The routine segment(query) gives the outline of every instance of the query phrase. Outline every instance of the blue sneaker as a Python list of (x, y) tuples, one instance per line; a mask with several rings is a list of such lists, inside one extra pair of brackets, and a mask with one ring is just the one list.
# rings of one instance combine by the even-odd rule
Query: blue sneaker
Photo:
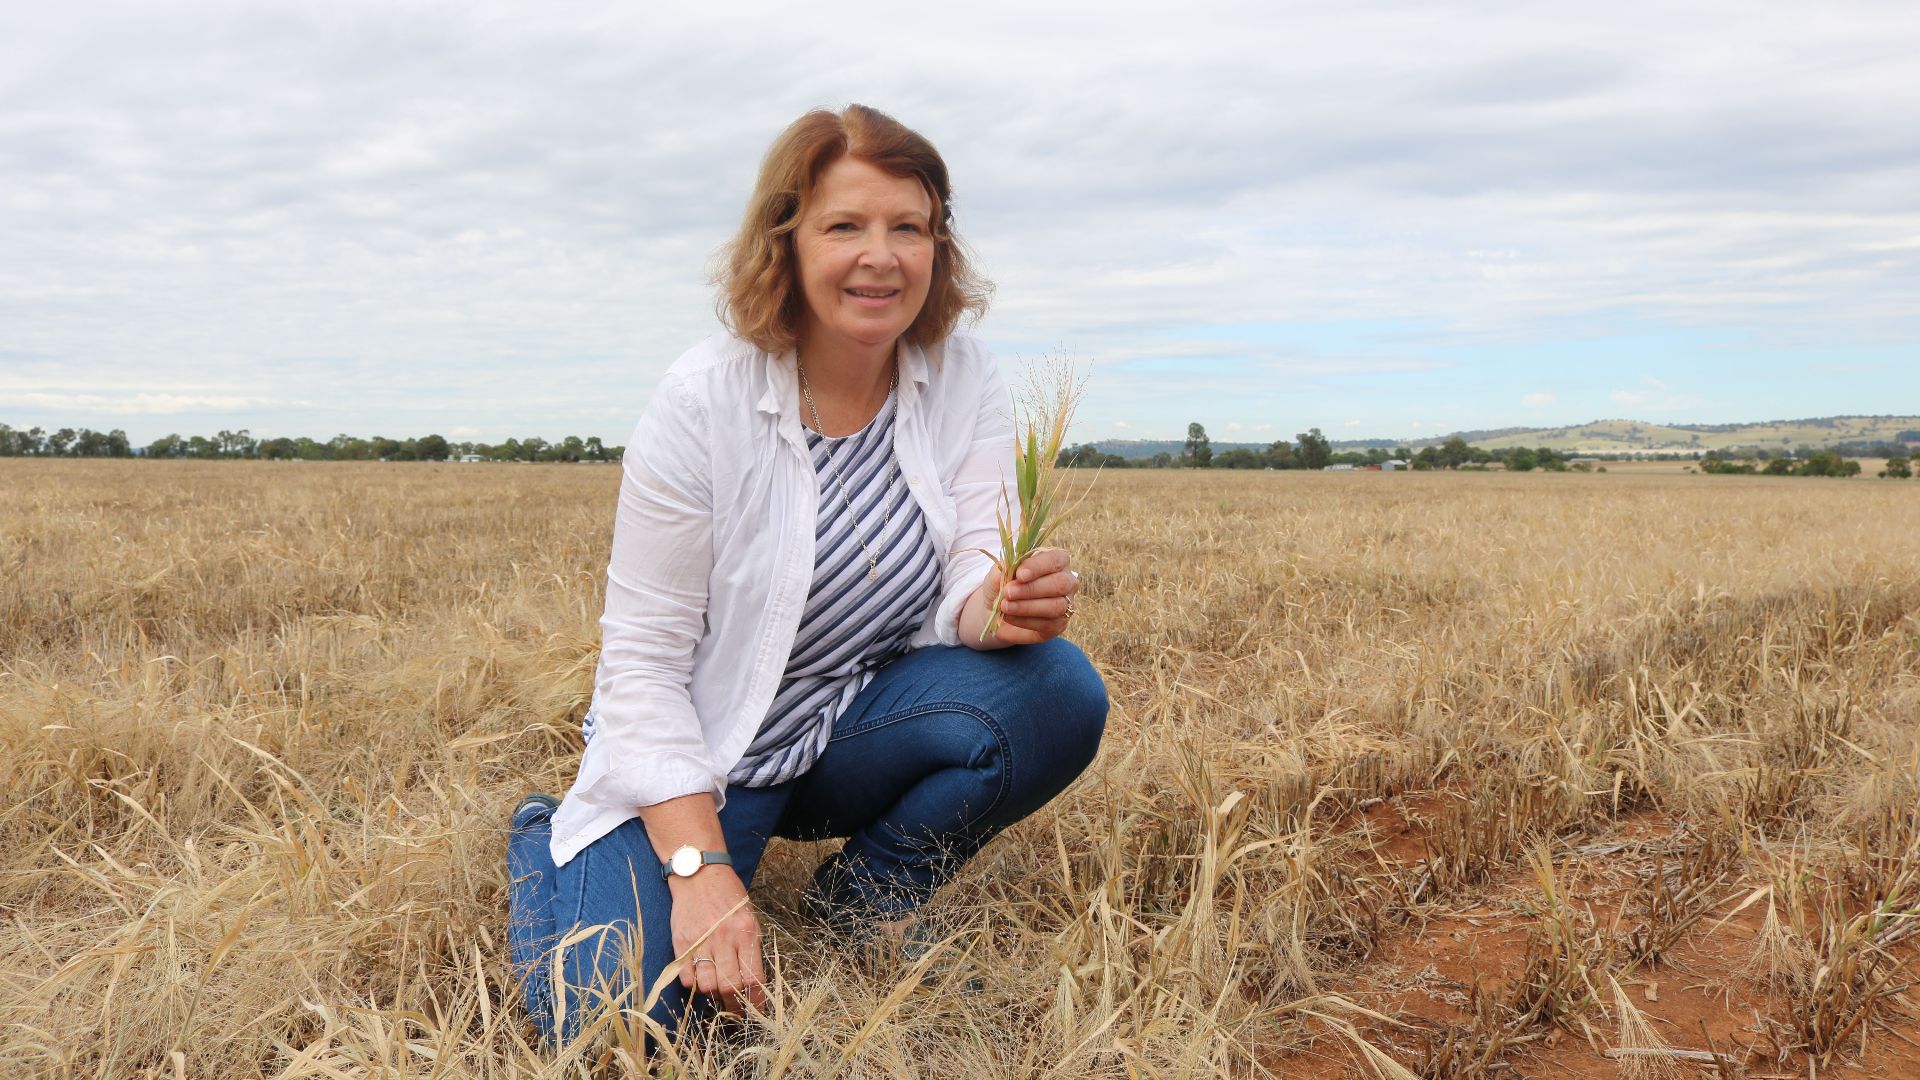
[(550, 816), (558, 806), (558, 801), (545, 793), (533, 793), (524, 797), (515, 808), (511, 817), (511, 829), (517, 832), (530, 826), (542, 818)]

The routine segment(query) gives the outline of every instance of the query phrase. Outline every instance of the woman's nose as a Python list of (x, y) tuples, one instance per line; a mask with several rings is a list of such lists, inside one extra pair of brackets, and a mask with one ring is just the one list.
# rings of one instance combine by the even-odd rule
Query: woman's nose
[(892, 246), (893, 232), (883, 226), (875, 230), (870, 230), (866, 233), (860, 260), (862, 267), (883, 271), (891, 271), (898, 262), (898, 257)]

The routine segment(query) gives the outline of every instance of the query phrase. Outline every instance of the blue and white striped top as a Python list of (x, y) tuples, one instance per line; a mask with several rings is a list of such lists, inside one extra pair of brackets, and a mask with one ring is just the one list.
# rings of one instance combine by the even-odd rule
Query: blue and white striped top
[[(834, 722), (884, 663), (904, 653), (938, 597), (941, 585), (941, 561), (919, 508), (893, 463), (894, 399), (892, 395), (864, 430), (835, 440), (807, 430), (819, 488), (814, 575), (792, 651), (765, 721), (727, 780), (730, 785), (769, 787), (806, 773), (826, 746)], [(857, 534), (828, 456), (829, 447), (862, 528)], [(862, 535), (878, 560), (878, 576), (871, 580)]]

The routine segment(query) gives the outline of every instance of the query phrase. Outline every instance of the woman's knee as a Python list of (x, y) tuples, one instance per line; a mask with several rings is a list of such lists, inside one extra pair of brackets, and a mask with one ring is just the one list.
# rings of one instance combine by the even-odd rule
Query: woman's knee
[(1022, 815), (1060, 792), (1085, 770), (1097, 754), (1109, 707), (1106, 686), (1083, 652), (1070, 642), (1057, 638), (1040, 644), (1023, 647), (1019, 693), (1020, 706), (995, 716), (1010, 745), (1014, 788), (1010, 800)]
[(1110, 703), (1107, 686), (1082, 650), (1063, 638), (1055, 638), (1032, 648), (1045, 650), (1045, 662), (1042, 666), (1040, 697), (1050, 726), (1065, 745), (1063, 749), (1077, 759), (1082, 770), (1093, 759), (1103, 734)]
[[(609, 1008), (636, 1010), (673, 954), (671, 935), (671, 898), (657, 874), (642, 822), (635, 817), (581, 851), (558, 875), (556, 891), (563, 900), (554, 920), (560, 957), (549, 959), (549, 970), (559, 970), (565, 986), (554, 988), (564, 1018), (563, 1033), (570, 1038), (594, 1016)], [(678, 982), (669, 985), (650, 1012), (670, 1029), (685, 1003)]]
[[(585, 935), (568, 946), (558, 966), (563, 974), (565, 999), (559, 1004), (561, 1040), (574, 1040), (600, 1016), (611, 1014), (618, 1018), (644, 1011), (670, 1032), (676, 1028), (687, 1004), (687, 994), (677, 981), (668, 983), (649, 1005), (647, 997), (668, 961), (670, 950), (626, 920), (619, 920)], [(551, 1018), (540, 1026), (551, 1032)], [(545, 1006), (551, 1010), (555, 1003), (549, 997)], [(574, 926), (569, 939), (583, 928)]]

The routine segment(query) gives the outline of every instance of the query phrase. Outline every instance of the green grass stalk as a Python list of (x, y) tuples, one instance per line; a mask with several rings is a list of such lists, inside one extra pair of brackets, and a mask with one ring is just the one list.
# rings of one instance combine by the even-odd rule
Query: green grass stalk
[(1000, 574), (1004, 588), (994, 596), (980, 637), (984, 641), (1000, 628), (1005, 584), (1014, 580), (1022, 563), (1035, 552), (1046, 546), (1072, 507), (1067, 502), (1066, 479), (1058, 465), (1066, 434), (1085, 389), (1085, 377), (1064, 357), (1050, 357), (1029, 370), (1027, 382), (1014, 407), (1015, 461), (1012, 495), (1003, 481), (998, 517), (1000, 552), (987, 552)]

